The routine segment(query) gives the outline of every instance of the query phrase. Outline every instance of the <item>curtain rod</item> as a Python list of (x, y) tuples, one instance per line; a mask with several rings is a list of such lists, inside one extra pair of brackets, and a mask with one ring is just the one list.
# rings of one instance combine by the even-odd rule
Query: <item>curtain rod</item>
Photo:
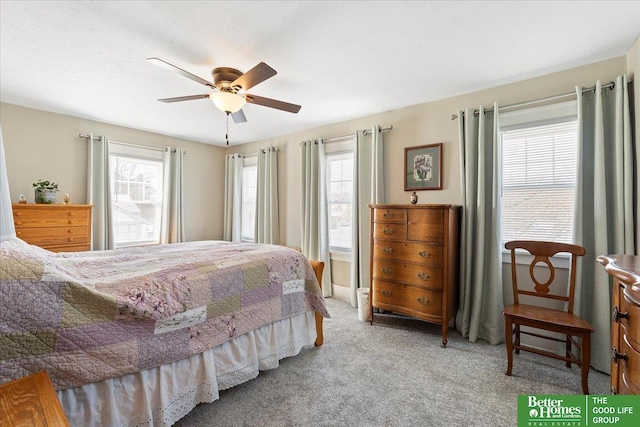
[[(137, 148), (141, 148), (145, 149), (161, 151), (166, 152), (170, 147), (161, 148), (137, 144), (123, 142), (117, 141), (112, 141), (113, 143), (126, 146)], [(90, 135), (80, 133), (79, 137), (84, 139), (88, 139), (92, 136)], [(93, 136), (95, 137), (92, 138), (96, 139), (100, 139), (100, 137)], [(177, 151), (175, 148), (171, 150), (175, 153)], [(184, 154), (187, 154), (186, 150), (184, 150)]]
[(268, 151), (278, 152), (280, 151), (278, 147), (266, 147), (268, 148), (259, 149), (258, 151), (245, 154), (243, 153), (233, 153), (236, 154), (241, 158), (248, 158), (257, 157), (259, 153), (260, 152), (265, 153)]
[[(381, 126), (380, 131), (389, 131), (393, 129), (393, 125), (390, 125), (386, 127), (382, 127)], [(365, 136), (372, 132), (371, 130), (364, 130), (363, 133)]]
[[(355, 137), (356, 133), (351, 133), (353, 134), (349, 134), (341, 136), (325, 139), (322, 140), (324, 144), (328, 143), (335, 142), (343, 139)], [(380, 131), (389, 131), (393, 129), (393, 125), (389, 125), (389, 126), (380, 128)], [(371, 130), (364, 130), (363, 133), (365, 136), (372, 132)]]
[[(569, 92), (563, 94), (546, 97), (518, 103), (511, 104), (503, 106), (498, 106), (499, 110), (515, 108), (538, 103), (559, 99), (576, 95), (575, 91)], [(615, 86), (615, 82), (611, 82), (600, 86), (603, 89), (608, 88), (612, 88)], [(595, 86), (588, 88), (583, 88), (581, 93), (584, 93), (595, 90)], [(458, 114), (452, 114), (450, 117), (452, 121), (458, 118)], [(486, 112), (495, 110), (493, 108), (489, 108), (484, 110)]]

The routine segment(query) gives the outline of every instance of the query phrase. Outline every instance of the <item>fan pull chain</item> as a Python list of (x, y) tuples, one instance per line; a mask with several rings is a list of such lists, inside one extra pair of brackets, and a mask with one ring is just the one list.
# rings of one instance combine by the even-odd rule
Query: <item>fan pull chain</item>
[(226, 112), (226, 136), (225, 134), (226, 142), (227, 147), (229, 144), (229, 140), (228, 136), (229, 130), (229, 117), (230, 113), (228, 112)]

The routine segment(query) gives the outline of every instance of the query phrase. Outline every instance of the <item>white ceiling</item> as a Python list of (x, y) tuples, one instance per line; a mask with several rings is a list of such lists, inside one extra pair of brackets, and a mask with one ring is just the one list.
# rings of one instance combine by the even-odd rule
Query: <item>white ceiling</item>
[(541, 2), (501, 1), (476, 2), (342, 1), (230, 1), (62, 2), (0, 1), (0, 101), (223, 146), (226, 117), (207, 99), (168, 104), (156, 101), (160, 98), (209, 93), (209, 88), (145, 61), (146, 57), (157, 57), (210, 81), (213, 67), (228, 66), (246, 72), (262, 60), (278, 71), (276, 76), (252, 88), (250, 93), (302, 105), (298, 115), (255, 105), (245, 105), (246, 124), (229, 123), (231, 145), (268, 138), (466, 93), (624, 55), (640, 34), (640, 2), (608, 1)]

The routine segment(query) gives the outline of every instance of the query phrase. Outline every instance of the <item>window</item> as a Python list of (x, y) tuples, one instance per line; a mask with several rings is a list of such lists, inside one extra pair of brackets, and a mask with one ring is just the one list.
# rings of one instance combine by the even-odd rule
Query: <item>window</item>
[(344, 252), (350, 252), (352, 248), (352, 212), (354, 177), (353, 138), (347, 140), (331, 143), (326, 147), (327, 169), (328, 206), (329, 216), (329, 242), (331, 251)]
[(567, 103), (551, 107), (543, 107), (513, 114), (501, 116), (502, 176), (502, 242), (518, 239), (529, 240), (544, 240), (571, 243), (573, 239), (573, 221), (576, 184), (577, 146), (577, 122), (575, 116), (575, 103)]
[(241, 213), (241, 240), (251, 242), (255, 241), (255, 227), (256, 211), (257, 189), (257, 157), (244, 157), (243, 162), (242, 179), (241, 190), (242, 194), (241, 198), (242, 202)]
[(164, 187), (163, 182), (164, 165), (161, 151), (154, 149), (147, 149), (112, 143), (110, 150), (110, 175), (112, 191), (112, 205), (115, 248), (120, 247), (147, 244), (159, 244)]

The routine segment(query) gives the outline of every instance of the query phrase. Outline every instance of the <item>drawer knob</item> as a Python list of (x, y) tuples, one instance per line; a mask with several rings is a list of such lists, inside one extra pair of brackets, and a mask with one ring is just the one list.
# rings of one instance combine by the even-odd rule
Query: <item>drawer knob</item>
[(393, 293), (389, 290), (383, 290), (382, 293), (384, 296), (390, 297), (392, 294)]
[(15, 221), (15, 225), (22, 225), (22, 221)]
[(420, 272), (417, 276), (421, 279), (425, 281), (430, 279), (430, 275), (425, 273)]
[(75, 213), (73, 212), (69, 212), (68, 215), (71, 216), (75, 216)]
[(387, 267), (383, 267), (382, 270), (383, 273), (387, 274), (391, 274), (393, 270), (392, 269), (392, 268)]
[(431, 255), (429, 252), (425, 251), (421, 251), (420, 253), (419, 251), (419, 255), (422, 257), (428, 258), (432, 256)]
[(73, 239), (75, 238), (72, 237), (68, 238), (69, 243), (70, 242), (73, 242), (75, 240)]
[(619, 312), (617, 306), (614, 306), (613, 309), (612, 316), (612, 320), (617, 323), (621, 318), (628, 319), (629, 319), (629, 313), (627, 312)]
[(389, 235), (393, 234), (393, 230), (391, 229), (385, 228), (383, 231), (383, 232), (385, 235)]
[(74, 220), (70, 220), (69, 219), (68, 224), (74, 224)]
[(417, 300), (419, 303), (424, 305), (428, 305), (429, 303), (428, 299), (422, 296), (421, 296), (417, 298)]
[(16, 231), (16, 235), (19, 236), (22, 234), (20, 231)]
[(617, 361), (621, 359), (627, 361), (628, 359), (628, 357), (626, 353), (621, 353), (617, 352), (617, 350), (615, 346), (613, 348), (612, 346), (611, 357), (613, 363), (617, 363)]
[(391, 247), (383, 247), (382, 251), (387, 254), (391, 254), (393, 252), (393, 248)]
[(391, 219), (393, 216), (393, 214), (389, 212), (387, 212), (383, 215), (385, 219)]
[(75, 232), (71, 229), (69, 229), (68, 232), (69, 234), (73, 234)]
[(22, 216), (22, 212), (14, 212), (14, 216)]

